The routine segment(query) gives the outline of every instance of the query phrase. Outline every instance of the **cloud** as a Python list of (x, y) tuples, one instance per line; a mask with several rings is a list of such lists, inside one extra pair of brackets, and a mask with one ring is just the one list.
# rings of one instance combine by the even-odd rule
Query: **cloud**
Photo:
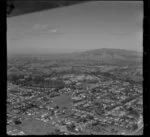
[(48, 27), (48, 25), (44, 24), (34, 24), (33, 27), (35, 29), (47, 29)]
[(53, 29), (49, 29), (48, 32), (50, 33), (54, 33), (59, 32), (59, 29), (57, 28)]

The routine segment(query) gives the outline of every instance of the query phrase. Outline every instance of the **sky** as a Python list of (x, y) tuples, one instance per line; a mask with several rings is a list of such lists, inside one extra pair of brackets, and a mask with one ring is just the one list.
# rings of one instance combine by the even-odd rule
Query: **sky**
[(142, 51), (143, 47), (142, 40), (143, 42), (143, 2), (141, 1), (93, 1), (74, 5), (66, 7), (59, 8), (37, 12), (7, 18), (7, 53), (9, 54), (48, 53), (63, 53), (80, 51), (84, 51), (94, 49), (107, 48), (124, 49), (131, 50)]

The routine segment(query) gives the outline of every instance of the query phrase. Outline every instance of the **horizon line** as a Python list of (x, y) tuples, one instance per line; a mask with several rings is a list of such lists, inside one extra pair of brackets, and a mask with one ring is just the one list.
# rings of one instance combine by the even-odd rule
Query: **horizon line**
[(28, 52), (22, 53), (11, 53), (7, 52), (8, 57), (9, 56), (14, 55), (41, 55), (52, 54), (50, 55), (55, 54), (55, 55), (58, 54), (66, 54), (77, 53), (90, 51), (97, 50), (107, 49), (108, 50), (122, 50), (136, 52), (143, 53), (143, 51), (135, 50), (131, 49), (130, 51), (130, 49), (126, 49), (114, 48), (101, 48), (97, 49), (88, 49), (83, 51), (83, 49), (76, 49), (81, 51), (70, 51), (62, 52), (58, 51), (57, 53), (57, 51), (51, 52), (37, 52), (39, 53), (35, 52), (27, 53)]

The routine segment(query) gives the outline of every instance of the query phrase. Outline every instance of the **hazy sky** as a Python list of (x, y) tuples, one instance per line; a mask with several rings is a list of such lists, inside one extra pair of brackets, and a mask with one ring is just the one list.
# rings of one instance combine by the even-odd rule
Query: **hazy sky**
[(52, 10), (47, 10), (39, 12), (31, 13), (23, 15), (7, 18), (7, 47), (8, 53), (40, 53), (63, 52), (81, 51), (85, 50), (105, 48), (115, 48), (142, 51), (142, 47), (143, 15), (143, 1), (107, 1), (105, 2), (99, 1), (95, 2), (89, 2), (61, 8), (57, 8)]

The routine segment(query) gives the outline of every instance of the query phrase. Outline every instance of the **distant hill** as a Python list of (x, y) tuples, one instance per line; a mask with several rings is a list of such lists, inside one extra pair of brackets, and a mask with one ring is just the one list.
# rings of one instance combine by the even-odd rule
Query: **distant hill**
[(76, 52), (72, 54), (70, 54), (70, 58), (72, 58), (76, 60), (88, 60), (99, 61), (100, 63), (107, 64), (125, 65), (136, 64), (142, 64), (142, 52), (132, 51), (121, 49), (111, 49), (101, 48), (103, 49), (98, 49), (92, 50), (81, 52)]

